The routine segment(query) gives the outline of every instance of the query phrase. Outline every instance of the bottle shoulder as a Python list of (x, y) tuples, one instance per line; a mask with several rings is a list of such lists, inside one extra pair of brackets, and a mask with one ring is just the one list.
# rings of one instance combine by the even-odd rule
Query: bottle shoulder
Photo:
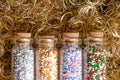
[(77, 51), (79, 51), (77, 50), (82, 51), (82, 48), (80, 47), (71, 47), (67, 48), (63, 46), (63, 47), (59, 49), (60, 53), (62, 51), (67, 51), (65, 50), (69, 51), (67, 50), (73, 50)]
[(25, 45), (21, 44), (23, 45), (19, 44), (21, 45), (16, 45), (14, 48), (14, 50), (33, 50), (35, 49), (31, 46), (29, 45)]

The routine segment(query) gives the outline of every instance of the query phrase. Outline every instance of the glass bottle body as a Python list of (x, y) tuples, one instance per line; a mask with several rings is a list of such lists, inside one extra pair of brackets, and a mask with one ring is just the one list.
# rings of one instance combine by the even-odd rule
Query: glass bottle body
[(79, 46), (78, 42), (72, 42), (71, 43), (72, 39), (68, 39), (71, 41), (69, 42), (64, 42), (64, 44), (63, 48), (60, 49), (60, 80), (82, 80), (82, 50)]
[(19, 41), (17, 38), (16, 42), (16, 46), (13, 51), (12, 58), (12, 66), (13, 76), (13, 80), (34, 80), (34, 51), (30, 44), (31, 39), (25, 38), (21, 38)]
[(40, 39), (41, 42), (39, 44), (39, 48), (36, 52), (36, 80), (58, 80), (58, 53), (54, 46), (54, 40), (50, 39)]
[[(84, 53), (82, 54), (86, 55), (84, 57), (85, 64), (84, 62), (85, 67), (84, 68), (84, 73), (85, 71), (84, 76), (85, 80), (87, 79), (88, 80), (106, 80), (106, 52), (108, 52), (104, 49), (102, 44), (98, 43), (90, 43), (86, 45), (88, 46), (84, 49)], [(86, 65), (87, 63), (87, 67)], [(86, 70), (87, 68), (87, 72)]]

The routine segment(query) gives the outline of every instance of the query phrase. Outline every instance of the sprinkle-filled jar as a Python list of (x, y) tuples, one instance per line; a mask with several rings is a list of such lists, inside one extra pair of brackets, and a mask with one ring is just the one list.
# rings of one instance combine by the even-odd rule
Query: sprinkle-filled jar
[(54, 36), (41, 36), (39, 40), (38, 39), (39, 44), (38, 42), (39, 46), (39, 48), (36, 52), (36, 80), (58, 80), (58, 53), (55, 47), (55, 41)]
[(69, 33), (65, 32), (67, 33), (63, 33), (63, 42), (64, 46), (60, 49), (60, 80), (82, 80), (82, 50), (79, 46), (79, 41), (80, 41), (79, 37), (79, 33)]
[(34, 80), (34, 52), (32, 47), (31, 46), (31, 40), (30, 36), (31, 38), (31, 33), (17, 33), (15, 38), (16, 42), (16, 46), (13, 51), (12, 58), (12, 64), (13, 78), (12, 80)]
[(106, 80), (106, 52), (108, 52), (104, 49), (103, 42), (103, 32), (90, 32), (90, 34), (87, 40), (88, 40), (87, 47), (85, 49), (85, 53), (87, 58), (83, 58), (86, 59), (87, 59), (87, 66), (85, 66), (84, 71), (87, 67), (87, 76), (83, 76), (88, 79), (84, 79), (86, 80)]

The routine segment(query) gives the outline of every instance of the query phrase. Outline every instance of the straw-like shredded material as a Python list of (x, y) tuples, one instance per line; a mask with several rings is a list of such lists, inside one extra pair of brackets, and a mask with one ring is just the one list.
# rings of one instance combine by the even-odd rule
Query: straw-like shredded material
[(107, 50), (110, 51), (107, 55), (107, 80), (120, 80), (120, 0), (0, 0), (0, 80), (11, 80), (12, 75), (11, 70), (11, 59), (12, 49), (13, 49), (15, 45), (15, 41), (13, 37), (16, 32), (31, 32), (33, 38), (36, 38), (41, 34), (47, 35), (54, 34), (57, 36), (58, 40), (57, 48), (61, 46), (61, 33), (64, 32), (78, 32), (78, 30), (80, 34), (80, 38), (86, 38), (86, 37), (90, 31), (103, 31), (105, 35), (104, 35), (106, 39), (109, 44), (107, 46)]

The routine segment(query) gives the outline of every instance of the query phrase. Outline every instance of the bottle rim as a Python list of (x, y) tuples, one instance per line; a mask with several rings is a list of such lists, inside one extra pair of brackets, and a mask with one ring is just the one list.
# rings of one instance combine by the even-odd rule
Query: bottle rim
[(31, 33), (23, 32), (17, 32), (15, 36), (15, 37), (26, 38), (31, 38)]
[(15, 41), (19, 43), (30, 43), (34, 40), (31, 38), (16, 38)]
[(85, 44), (110, 44), (106, 41), (108, 40), (104, 38), (100, 39), (102, 38), (95, 38), (91, 40), (91, 38), (94, 38), (92, 37), (90, 38), (85, 38), (84, 41)]
[(103, 38), (104, 34), (102, 31), (99, 31), (95, 32), (97, 31), (94, 31), (90, 32), (89, 36), (96, 38)]
[(58, 39), (56, 38), (36, 38), (35, 40), (40, 43), (42, 42), (45, 43), (53, 43), (58, 41)]
[(38, 44), (38, 48), (45, 47), (45, 48), (49, 47), (50, 48), (54, 48), (56, 43), (57, 43), (57, 39), (55, 38), (38, 38), (36, 39)]
[(62, 42), (67, 43), (76, 43), (81, 44), (82, 43), (82, 39), (78, 38), (65, 38), (67, 39), (62, 39)]
[(33, 39), (31, 37), (31, 33), (27, 32), (17, 32), (14, 37), (16, 41), (16, 42), (21, 43), (30, 43)]

